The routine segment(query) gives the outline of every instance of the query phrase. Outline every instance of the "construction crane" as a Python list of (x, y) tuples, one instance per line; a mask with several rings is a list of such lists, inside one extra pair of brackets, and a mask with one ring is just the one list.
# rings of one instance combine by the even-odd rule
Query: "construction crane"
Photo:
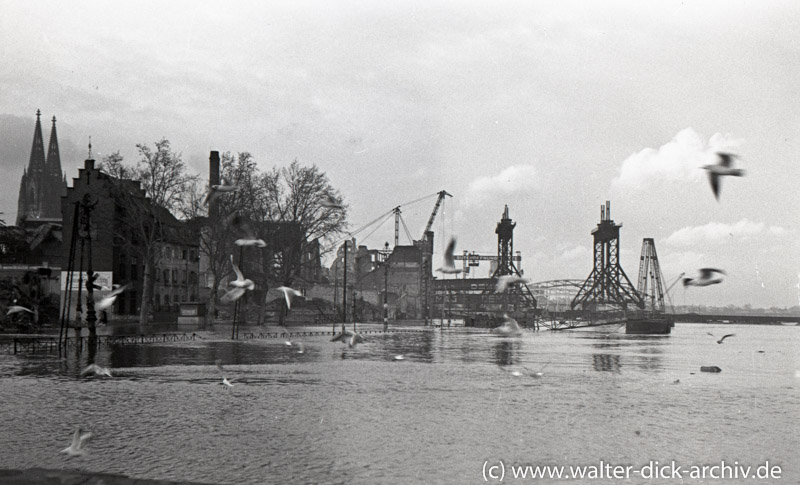
[(671, 296), (670, 292), (675, 285), (682, 279), (685, 274), (685, 272), (683, 272), (667, 287), (666, 292), (667, 298), (669, 302), (670, 307), (673, 309), (673, 314), (674, 312), (674, 307), (671, 300)]
[(427, 223), (422, 235), (421, 239), (425, 239), (425, 234), (430, 231), (439, 208), (445, 197), (446, 196), (451, 197), (453, 196), (444, 190), (438, 192), (438, 197), (432, 212)]

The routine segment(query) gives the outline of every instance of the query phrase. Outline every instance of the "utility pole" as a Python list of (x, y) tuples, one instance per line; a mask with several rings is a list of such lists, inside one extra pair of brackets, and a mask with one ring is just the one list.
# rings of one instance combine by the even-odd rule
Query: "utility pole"
[(384, 332), (388, 331), (388, 278), (389, 256), (389, 244), (387, 241), (385, 244), (385, 255), (384, 266), (385, 272), (384, 291), (383, 312)]
[(342, 304), (342, 309), (343, 323), (346, 323), (347, 311), (346, 297), (347, 295), (347, 254), (348, 242), (349, 241), (345, 240), (344, 249), (344, 268), (343, 281)]
[(88, 261), (87, 268), (87, 278), (86, 282), (87, 298), (86, 306), (87, 310), (86, 320), (89, 331), (89, 343), (96, 342), (96, 316), (93, 293), (96, 286), (95, 281), (99, 276), (93, 272), (92, 257), (91, 218), (91, 212), (98, 202), (90, 203), (90, 196), (88, 193), (84, 195), (81, 205), (83, 210), (84, 234), (84, 238), (86, 241)]

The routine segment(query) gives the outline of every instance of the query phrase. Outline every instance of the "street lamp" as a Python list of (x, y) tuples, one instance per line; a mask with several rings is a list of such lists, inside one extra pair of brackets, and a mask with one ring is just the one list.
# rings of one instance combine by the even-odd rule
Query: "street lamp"
[(385, 242), (385, 253), (384, 267), (385, 271), (384, 294), (384, 300), (383, 304), (384, 314), (384, 331), (388, 331), (388, 285), (389, 247), (389, 243)]

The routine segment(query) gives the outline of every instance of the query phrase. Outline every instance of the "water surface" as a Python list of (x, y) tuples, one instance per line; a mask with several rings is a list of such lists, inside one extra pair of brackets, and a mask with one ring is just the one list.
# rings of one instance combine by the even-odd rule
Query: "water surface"
[[(800, 404), (800, 327), (678, 324), (670, 336), (632, 336), (615, 327), (595, 331), (527, 332), (520, 338), (497, 338), (483, 330), (459, 329), (368, 335), (370, 341), (351, 349), (324, 336), (303, 337), (304, 354), (279, 339), (230, 341), (230, 330), (198, 332), (196, 341), (100, 348), (94, 357), (98, 364), (112, 367), (114, 378), (79, 378), (89, 352), (59, 358), (58, 354), (0, 355), (0, 438), (5, 468), (66, 468), (129, 475), (133, 477), (216, 483), (484, 483), (484, 464), (553, 465), (595, 465), (601, 462), (639, 467), (653, 461), (683, 465), (718, 465), (723, 460), (756, 467), (767, 461), (782, 468), (782, 483), (800, 483), (798, 423)], [(88, 457), (70, 458), (60, 453), (78, 424), (94, 434)], [(235, 387), (226, 389), (213, 362), (220, 358)], [(705, 332), (737, 334), (720, 345)], [(701, 365), (722, 367), (721, 374), (700, 373)], [(683, 483), (710, 483), (715, 480), (694, 481), (684, 477)], [(682, 483), (670, 478), (648, 483)], [(631, 477), (627, 483), (642, 483), (641, 477)], [(536, 479), (537, 484), (564, 481)], [(591, 483), (620, 483), (601, 479)]]

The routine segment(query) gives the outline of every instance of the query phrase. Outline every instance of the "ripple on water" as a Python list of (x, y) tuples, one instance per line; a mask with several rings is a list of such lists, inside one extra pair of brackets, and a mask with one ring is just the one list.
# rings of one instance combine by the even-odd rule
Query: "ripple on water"
[[(298, 355), (280, 340), (230, 342), (222, 338), (98, 350), (95, 361), (112, 367), (115, 378), (78, 378), (87, 355), (58, 358), (48, 355), (0, 355), (0, 376), (3, 392), (0, 441), (7, 467), (77, 468), (149, 478), (220, 483), (407, 483), (411, 482), (458, 483), (479, 481), (480, 466), (486, 459), (501, 458), (509, 462), (566, 465), (598, 462), (644, 464), (651, 459), (676, 459), (690, 465), (733, 459), (756, 466), (767, 459), (784, 467), (784, 476), (798, 476), (792, 453), (800, 445), (794, 423), (800, 402), (794, 356), (800, 342), (796, 327), (736, 327), (737, 337), (720, 346), (704, 339), (706, 327), (679, 324), (669, 338), (646, 339), (614, 334), (608, 338), (574, 332), (526, 334), (518, 339), (495, 339), (482, 332), (457, 330), (370, 336), (370, 341), (351, 350), (323, 336), (304, 338), (306, 352)], [(93, 433), (88, 456), (73, 460), (60, 453), (78, 424)], [(234, 379), (234, 388), (224, 387), (214, 361), (222, 359), (227, 378)], [(543, 377), (513, 376), (510, 369), (539, 371), (544, 367)], [(720, 365), (721, 374), (699, 373), (700, 365)], [(391, 361), (397, 353), (407, 357), (403, 362)]]

